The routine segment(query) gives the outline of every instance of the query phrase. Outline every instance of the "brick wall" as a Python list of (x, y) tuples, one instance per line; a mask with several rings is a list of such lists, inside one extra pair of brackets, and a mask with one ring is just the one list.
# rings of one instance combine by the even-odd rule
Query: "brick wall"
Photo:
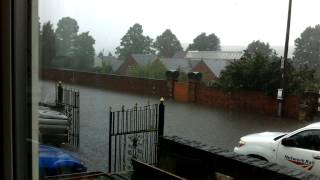
[(80, 72), (69, 70), (44, 69), (43, 69), (40, 74), (40, 79), (44, 80), (57, 81), (61, 81), (67, 83), (87, 86), (107, 89), (111, 90), (128, 92), (146, 95), (152, 95), (162, 97), (168, 97), (167, 81), (163, 80), (146, 79), (138, 78), (123, 76), (111, 75), (101, 74), (86, 72)]
[(287, 97), (284, 104), (283, 111), (285, 112), (283, 112), (285, 117), (296, 119), (299, 119), (299, 115), (300, 109), (301, 98), (298, 96), (292, 96), (294, 95)]
[[(61, 81), (66, 83), (75, 84), (112, 90), (147, 95), (151, 95), (161, 97), (170, 97), (170, 89), (166, 80), (158, 80), (138, 78), (123, 76), (101, 74), (85, 72), (80, 72), (69, 70), (42, 69), (41, 71), (40, 78), (44, 80)], [(277, 115), (278, 104), (276, 99), (261, 92), (253, 92), (239, 91), (230, 93), (207, 87), (203, 85), (199, 85), (196, 91), (196, 99), (195, 103), (197, 103), (214, 107), (225, 108), (225, 109), (256, 112), (274, 116)], [(284, 117), (296, 119), (299, 119), (300, 99), (298, 96), (288, 96), (283, 106), (284, 110)], [(174, 92), (175, 100), (183, 102), (187, 102), (191, 101), (188, 84), (182, 83), (175, 83)]]
[[(201, 85), (196, 89), (196, 103), (216, 107), (233, 110), (251, 111), (265, 114), (275, 116), (277, 115), (278, 101), (273, 97), (269, 96), (264, 93), (260, 92), (236, 91), (238, 92), (226, 92)], [(284, 117), (298, 119), (299, 115), (299, 110), (300, 98), (297, 96), (290, 96), (287, 97), (283, 107), (284, 109)], [(175, 99), (179, 101), (186, 101), (190, 100), (188, 93), (188, 85), (177, 83), (175, 87)]]
[(175, 86), (174, 91), (175, 89), (174, 95), (175, 95), (174, 99), (178, 101), (184, 102), (188, 102), (189, 101), (188, 92), (188, 84), (184, 83), (181, 83), (177, 82), (176, 84), (175, 82)]
[(222, 91), (202, 86), (200, 86), (198, 90), (197, 97), (197, 102), (201, 104), (209, 105), (215, 107), (221, 107), (226, 109), (237, 110), (253, 111), (260, 112), (273, 115), (277, 110), (277, 103), (275, 99), (264, 94), (260, 92), (240, 92), (240, 91), (229, 93)]

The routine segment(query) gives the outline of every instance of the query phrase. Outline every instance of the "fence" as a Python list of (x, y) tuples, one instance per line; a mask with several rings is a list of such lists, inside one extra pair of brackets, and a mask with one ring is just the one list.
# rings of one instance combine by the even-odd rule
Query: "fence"
[(158, 137), (163, 135), (164, 117), (164, 105), (162, 100), (159, 105), (157, 104), (140, 107), (136, 106), (131, 109), (125, 109), (124, 105), (121, 110), (113, 111), (110, 107), (109, 116), (109, 140), (108, 163), (108, 172), (116, 172), (132, 170), (131, 159), (137, 159), (145, 163), (152, 165), (156, 165), (158, 160), (157, 156), (158, 152)]
[(77, 148), (79, 147), (79, 143), (80, 139), (79, 140), (80, 130), (80, 95), (79, 90), (71, 89), (73, 88), (63, 87), (60, 81), (56, 87), (56, 98), (55, 102), (57, 107), (64, 111), (66, 115), (67, 115), (70, 122), (70, 125), (68, 133), (68, 143)]

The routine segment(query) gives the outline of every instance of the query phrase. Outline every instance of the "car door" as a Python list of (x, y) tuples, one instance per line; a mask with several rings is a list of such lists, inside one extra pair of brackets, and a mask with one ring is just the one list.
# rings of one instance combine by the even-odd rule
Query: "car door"
[(278, 164), (306, 171), (320, 176), (320, 130), (306, 130), (297, 133), (287, 138), (291, 141), (287, 144), (283, 142), (285, 138), (279, 144), (277, 154), (277, 162)]

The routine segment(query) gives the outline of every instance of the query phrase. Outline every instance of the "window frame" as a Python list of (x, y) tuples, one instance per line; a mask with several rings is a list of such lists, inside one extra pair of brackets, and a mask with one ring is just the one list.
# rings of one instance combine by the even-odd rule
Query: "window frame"
[(11, 13), (12, 2), (9, 0), (0, 0), (0, 26), (1, 24), (0, 43), (2, 48), (0, 48), (1, 64), (1, 82), (0, 84), (1, 88), (0, 90), (1, 94), (0, 98), (2, 103), (0, 103), (1, 110), (0, 110), (2, 130), (1, 137), (1, 144), (3, 145), (1, 149), (1, 161), (2, 165), (1, 174), (1, 179), (13, 179), (13, 161), (12, 154), (13, 156), (12, 141), (12, 120), (11, 122), (12, 117), (11, 98), (11, 44), (12, 46), (11, 37), (11, 31), (12, 11)]
[(36, 53), (38, 45), (37, 40), (34, 36), (37, 33), (38, 25), (36, 29), (33, 25), (36, 25), (35, 18), (38, 22), (37, 10), (38, 2), (34, 0), (23, 1), (19, 0), (1, 0), (0, 6), (1, 36), (1, 54), (1, 110), (2, 128), (1, 138), (3, 146), (1, 155), (2, 170), (1, 177), (8, 180), (14, 179), (18, 180), (37, 179), (37, 161), (38, 157), (36, 151), (37, 143), (37, 139), (34, 139), (35, 135), (32, 131), (33, 124), (32, 117), (34, 106), (34, 100), (32, 99), (33, 91), (33, 85), (34, 81), (33, 76), (38, 76), (33, 69), (35, 68), (32, 63), (38, 57)]

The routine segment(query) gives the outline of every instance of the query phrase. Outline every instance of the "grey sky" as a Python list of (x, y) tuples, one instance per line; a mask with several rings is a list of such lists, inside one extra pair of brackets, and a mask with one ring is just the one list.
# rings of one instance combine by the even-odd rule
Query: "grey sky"
[[(194, 38), (202, 32), (210, 33), (214, 33), (220, 38), (222, 46), (231, 45), (238, 45), (245, 46), (253, 40), (261, 40), (269, 43), (274, 46), (280, 46), (284, 45), (288, 4), (288, 0), (134, 0), (39, 0), (39, 14), (41, 22), (51, 21), (55, 25), (61, 17), (69, 16), (76, 19), (80, 27), (80, 32), (87, 31), (95, 38), (96, 42), (95, 46), (97, 51), (103, 48), (107, 51), (114, 51), (115, 47), (119, 45), (122, 37), (127, 31), (130, 26), (137, 22), (143, 26), (144, 34), (149, 36), (154, 39), (169, 27), (183, 44), (191, 43)], [(290, 45), (294, 45), (294, 41), (307, 26), (313, 26), (320, 23), (320, 0), (293, 0), (292, 23)]]

